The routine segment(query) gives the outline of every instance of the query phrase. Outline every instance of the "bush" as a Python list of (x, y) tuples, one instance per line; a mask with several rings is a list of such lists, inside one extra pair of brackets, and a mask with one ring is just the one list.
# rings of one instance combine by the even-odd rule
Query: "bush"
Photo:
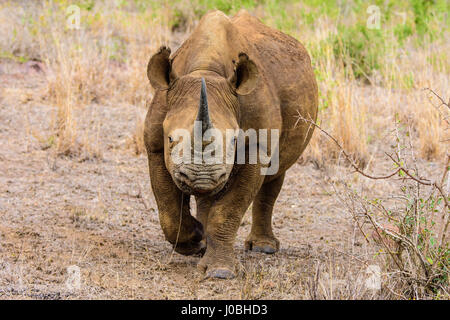
[[(448, 299), (450, 295), (450, 248), (448, 238), (448, 227), (450, 223), (450, 197), (446, 188), (450, 166), (450, 154), (447, 154), (441, 170), (428, 175), (419, 169), (419, 163), (416, 158), (412, 141), (411, 125), (402, 125), (398, 119), (395, 123), (393, 151), (386, 154), (392, 162), (394, 169), (390, 172), (375, 176), (364, 172), (355, 163), (346, 151), (334, 137), (310, 120), (300, 118), (316, 127), (336, 144), (356, 171), (366, 178), (378, 181), (401, 181), (398, 191), (382, 200), (364, 195), (354, 189), (344, 181), (340, 181), (346, 186), (345, 192), (336, 193), (340, 200), (344, 204), (366, 240), (369, 241), (365, 225), (369, 225), (373, 239), (380, 247), (378, 254), (385, 256), (385, 267), (387, 278), (384, 287), (397, 298), (412, 299)], [(450, 111), (449, 103), (445, 101), (433, 91), (427, 89), (440, 100), (440, 105), (434, 107), (450, 127), (448, 119)]]

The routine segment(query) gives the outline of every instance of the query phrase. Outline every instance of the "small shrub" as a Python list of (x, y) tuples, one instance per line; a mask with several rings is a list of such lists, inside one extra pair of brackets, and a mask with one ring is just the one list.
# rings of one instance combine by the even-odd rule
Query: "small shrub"
[[(368, 242), (368, 237), (362, 227), (367, 224), (371, 226), (373, 238), (381, 247), (379, 253), (384, 253), (386, 273), (390, 275), (389, 282), (385, 284), (388, 291), (393, 292), (396, 298), (415, 299), (433, 298), (438, 299), (448, 299), (450, 290), (449, 276), (450, 272), (450, 248), (448, 238), (448, 227), (450, 223), (450, 198), (446, 189), (450, 168), (450, 154), (446, 154), (446, 159), (441, 170), (430, 175), (422, 172), (419, 168), (412, 142), (412, 133), (409, 126), (402, 126), (400, 121), (396, 120), (394, 132), (394, 142), (391, 153), (385, 153), (392, 161), (394, 168), (391, 172), (376, 176), (368, 174), (361, 170), (348, 153), (334, 137), (310, 120), (309, 123), (315, 126), (336, 144), (355, 170), (363, 176), (370, 179), (380, 181), (401, 180), (398, 192), (383, 199), (379, 199), (364, 195), (354, 189), (344, 181), (341, 182), (346, 186), (346, 192), (336, 194), (345, 206)], [(445, 112), (450, 112), (449, 104), (438, 96), (446, 110)]]

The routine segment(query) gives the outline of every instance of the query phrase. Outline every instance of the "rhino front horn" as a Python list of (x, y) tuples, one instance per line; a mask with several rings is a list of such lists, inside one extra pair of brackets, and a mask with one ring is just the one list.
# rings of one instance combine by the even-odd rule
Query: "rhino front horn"
[(209, 113), (208, 102), (207, 97), (206, 84), (204, 78), (202, 78), (201, 81), (201, 88), (200, 99), (199, 108), (196, 121), (202, 121), (202, 131), (203, 133), (208, 129), (212, 128), (212, 124)]

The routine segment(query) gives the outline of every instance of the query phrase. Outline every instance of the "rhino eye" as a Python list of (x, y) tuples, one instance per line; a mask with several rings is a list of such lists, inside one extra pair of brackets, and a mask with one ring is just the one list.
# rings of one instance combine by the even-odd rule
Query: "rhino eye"
[(170, 136), (169, 135), (168, 139), (171, 144), (173, 142), (173, 138)]

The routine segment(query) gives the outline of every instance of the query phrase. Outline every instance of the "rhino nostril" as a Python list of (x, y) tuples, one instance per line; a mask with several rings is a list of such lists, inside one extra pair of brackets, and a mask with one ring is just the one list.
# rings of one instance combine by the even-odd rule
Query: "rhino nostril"
[(226, 174), (226, 172), (225, 172), (220, 175), (218, 180), (220, 181), (221, 180), (225, 178)]
[(177, 177), (181, 180), (189, 180), (188, 176), (184, 173), (180, 171), (179, 173), (178, 171), (178, 176), (180, 177)]

